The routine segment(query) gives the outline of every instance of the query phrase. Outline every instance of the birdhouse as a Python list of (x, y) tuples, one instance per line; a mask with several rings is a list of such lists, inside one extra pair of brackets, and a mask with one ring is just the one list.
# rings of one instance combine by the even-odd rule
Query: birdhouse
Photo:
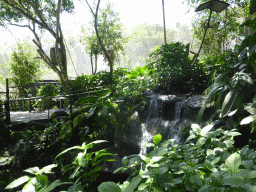
[[(57, 59), (56, 55), (57, 55), (55, 51), (55, 47), (52, 47), (50, 50), (50, 55), (51, 63), (56, 66), (58, 65)], [(60, 47), (59, 49), (58, 47), (59, 51), (60, 53), (61, 51)]]

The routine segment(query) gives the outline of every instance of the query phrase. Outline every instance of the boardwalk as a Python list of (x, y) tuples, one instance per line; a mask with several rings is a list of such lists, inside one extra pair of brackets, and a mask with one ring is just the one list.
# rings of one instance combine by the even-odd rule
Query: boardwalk
[[(31, 121), (37, 120), (48, 119), (48, 110), (38, 113), (33, 112), (29, 113), (28, 111), (22, 111), (10, 112), (10, 118), (11, 122), (21, 122), (25, 123)], [(50, 115), (56, 110), (49, 110), (49, 117), (50, 119)]]

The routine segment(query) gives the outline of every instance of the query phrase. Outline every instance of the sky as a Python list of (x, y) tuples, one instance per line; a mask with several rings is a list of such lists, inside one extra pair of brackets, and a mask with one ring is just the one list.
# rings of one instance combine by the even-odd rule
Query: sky
[[(162, 0), (102, 0), (100, 6), (100, 7), (104, 7), (105, 3), (112, 2), (114, 5), (114, 9), (120, 13), (121, 22), (124, 23), (128, 31), (137, 25), (144, 23), (154, 24), (158, 24), (163, 25)], [(84, 0), (74, 0), (76, 10), (74, 15), (68, 14), (63, 14), (61, 17), (62, 29), (70, 31), (73, 35), (81, 33), (81, 26), (85, 24), (90, 20), (91, 14)], [(176, 23), (186, 24), (190, 25), (192, 17), (194, 13), (192, 12), (185, 14), (187, 8), (186, 4), (182, 4), (182, 0), (165, 0), (165, 8), (166, 28), (171, 28), (175, 29)], [(10, 26), (8, 30), (3, 31), (3, 28), (0, 32), (1, 37), (0, 40), (1, 46), (10, 46), (15, 43), (18, 39), (29, 38), (33, 38), (33, 34), (27, 28), (23, 28), (12, 26)]]

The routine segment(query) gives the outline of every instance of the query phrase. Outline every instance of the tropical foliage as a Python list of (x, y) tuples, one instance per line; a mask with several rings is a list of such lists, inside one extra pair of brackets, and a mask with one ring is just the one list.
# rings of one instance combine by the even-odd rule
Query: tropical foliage
[[(124, 32), (124, 27), (120, 20), (119, 13), (115, 13), (113, 5), (114, 4), (108, 3), (105, 7), (99, 10), (98, 21), (97, 19), (98, 25), (98, 32), (104, 46), (108, 49), (112, 49), (114, 53), (114, 61), (119, 62), (120, 62), (121, 56), (125, 54), (124, 53), (127, 41), (127, 37), (125, 37)], [(83, 44), (85, 44), (85, 50), (91, 55), (92, 73), (93, 74), (95, 74), (97, 70), (97, 56), (101, 55), (104, 56), (104, 54), (100, 45), (97, 38), (94, 27), (94, 17), (93, 19), (90, 23), (89, 25), (90, 26), (82, 27), (82, 31), (85, 35), (83, 39)], [(94, 55), (95, 57), (95, 67), (93, 67), (93, 60), (92, 56)], [(106, 57), (105, 60), (107, 60)]]
[[(75, 98), (74, 106), (76, 110), (62, 120), (53, 118), (53, 122), (48, 128), (41, 130), (30, 128), (21, 132), (16, 145), (15, 157), (6, 157), (0, 158), (0, 166), (24, 168), (29, 175), (23, 176), (10, 183), (11, 177), (1, 182), (6, 189), (21, 187), (17, 190), (28, 191), (82, 191), (95, 190), (96, 185), (99, 192), (112, 191), (197, 191), (201, 192), (220, 191), (255, 191), (256, 165), (255, 139), (256, 117), (256, 93), (255, 89), (256, 67), (255, 55), (256, 43), (255, 33), (251, 33), (234, 52), (224, 52), (216, 56), (207, 57), (199, 63), (192, 65), (184, 46), (180, 43), (172, 43), (160, 46), (151, 54), (148, 65), (131, 69), (119, 68), (113, 72), (113, 82), (108, 81), (110, 77), (108, 72), (103, 72), (92, 75), (83, 75), (77, 78), (72, 84), (74, 91), (95, 89), (84, 96)], [(131, 121), (134, 111), (145, 111), (148, 103), (142, 94), (148, 89), (158, 91), (162, 90), (180, 93), (184, 90), (193, 92), (199, 85), (202, 90), (208, 81), (209, 85), (205, 92), (206, 96), (205, 102), (198, 115), (197, 124), (193, 123), (185, 142), (178, 143), (175, 139), (163, 141), (162, 136), (158, 134), (153, 137), (153, 143), (149, 143), (144, 146), (153, 148), (152, 152), (127, 155), (122, 160), (123, 165), (114, 172), (129, 172), (130, 176), (125, 182), (117, 183), (112, 181), (100, 183), (94, 182), (101, 177), (102, 161), (113, 161), (113, 159), (103, 157), (114, 154), (98, 148), (95, 144), (110, 140), (106, 148), (117, 147), (118, 153), (123, 152), (121, 142), (128, 135), (124, 127)], [(202, 123), (202, 117), (207, 106), (212, 106), (215, 111), (211, 118)], [(255, 19), (240, 25), (256, 29)], [(54, 167), (56, 171), (53, 178), (47, 175)], [(251, 6), (255, 6), (255, 1), (251, 1)], [(251, 8), (250, 13), (254, 14), (255, 10)], [(211, 77), (209, 82), (206, 73)], [(101, 88), (96, 89), (100, 84)], [(16, 134), (11, 134), (14, 138)]]
[(189, 58), (185, 46), (178, 42), (177, 43), (173, 43), (161, 45), (152, 52), (149, 57), (150, 57), (148, 66), (151, 71), (152, 79), (155, 79), (155, 83), (160, 86), (162, 90), (166, 90), (169, 92), (175, 92), (186, 93), (191, 91), (194, 92), (199, 92), (204, 89), (205, 82), (207, 79), (207, 77), (203, 70), (202, 65), (196, 64), (192, 66), (192, 62)]
[(23, 43), (17, 45), (17, 47), (13, 48), (13, 51), (9, 62), (9, 66), (11, 78), (11, 83), (16, 86), (22, 86), (18, 88), (18, 97), (26, 97), (28, 93), (28, 90), (24, 89), (27, 87), (24, 85), (27, 85), (38, 80), (41, 74), (40, 66), (39, 61), (35, 59), (36, 55), (36, 54), (33, 47), (28, 43), (27, 42), (23, 42)]

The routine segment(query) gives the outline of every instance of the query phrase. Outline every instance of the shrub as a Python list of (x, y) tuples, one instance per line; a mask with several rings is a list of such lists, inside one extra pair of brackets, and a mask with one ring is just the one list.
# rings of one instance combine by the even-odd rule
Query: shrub
[(38, 101), (33, 105), (35, 106), (37, 105), (39, 109), (47, 108), (48, 109), (54, 105), (56, 101), (52, 101), (51, 96), (57, 96), (58, 89), (57, 88), (57, 87), (51, 84), (47, 84), (47, 85), (40, 86), (40, 88), (38, 90), (37, 96), (49, 97), (47, 98), (46, 98), (42, 101)]
[[(158, 47), (149, 55), (150, 59), (148, 61), (148, 67), (151, 71), (152, 79), (156, 80), (157, 85), (161, 87), (161, 89), (166, 90), (173, 93), (174, 92), (185, 93), (189, 91), (197, 91), (201, 92), (206, 88), (205, 86), (207, 78), (202, 69), (202, 66), (198, 64), (191, 65), (192, 61), (188, 58), (188, 54), (185, 50), (185, 46), (178, 42), (176, 43), (165, 44)], [(198, 88), (200, 90), (194, 90)]]
[(238, 54), (235, 52), (229, 51), (227, 51), (217, 56), (208, 56), (199, 63), (204, 66), (205, 66), (206, 70), (210, 72), (209, 73), (210, 78), (208, 84), (212, 84), (213, 83), (215, 78), (222, 73), (226, 72), (230, 74), (234, 74), (237, 70), (236, 70), (235, 66), (239, 65)]

